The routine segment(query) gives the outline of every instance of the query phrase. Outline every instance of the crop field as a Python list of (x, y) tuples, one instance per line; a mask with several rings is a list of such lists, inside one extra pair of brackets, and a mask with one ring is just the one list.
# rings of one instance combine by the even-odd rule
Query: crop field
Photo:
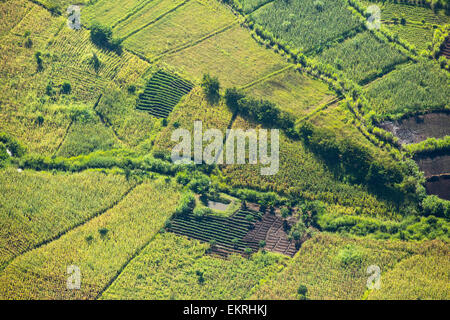
[[(385, 286), (384, 277), (390, 274), (400, 276), (403, 265), (412, 265), (413, 260), (419, 262), (413, 275), (422, 276), (428, 264), (434, 260), (427, 258), (426, 250), (434, 251), (436, 255), (436, 261), (446, 261), (444, 265), (449, 262), (444, 243), (440, 242), (428, 242), (423, 250), (420, 245), (404, 243), (342, 238), (333, 235), (323, 234), (305, 242), (298, 254), (294, 257), (293, 262), (275, 277), (258, 287), (251, 299), (298, 299), (297, 288), (301, 285), (306, 285), (309, 299), (362, 299), (367, 289), (366, 285), (367, 277), (366, 268), (376, 262), (383, 273), (381, 287)], [(400, 299), (409, 293), (408, 299), (431, 299), (438, 292), (448, 298), (449, 291), (445, 287), (440, 291), (439, 286), (446, 277), (445, 273), (432, 273), (440, 281), (432, 281), (425, 283), (421, 283), (422, 290), (413, 293), (408, 285), (409, 281), (404, 279), (404, 289), (409, 288), (408, 293), (402, 293), (401, 289), (387, 290), (392, 294), (388, 299)], [(375, 296), (384, 290), (372, 290), (369, 296)]]
[(407, 113), (415, 113), (426, 110), (441, 109), (448, 108), (450, 92), (450, 82), (448, 74), (436, 65), (430, 62), (422, 62), (403, 67), (374, 82), (365, 90), (368, 98), (377, 109), (373, 110), (383, 118), (386, 117), (396, 118)]
[[(2, 169), (0, 177), (0, 185), (2, 197), (0, 209), (1, 221), (1, 234), (0, 267), (19, 254), (29, 250), (35, 246), (49, 240), (83, 222), (110, 206), (124, 194), (132, 186), (121, 175), (107, 175), (97, 172), (86, 172), (75, 174), (59, 174), (53, 175), (49, 173), (28, 171), (19, 172), (13, 169)], [(54, 216), (55, 211), (59, 214)]]
[(342, 37), (361, 26), (361, 24), (351, 13), (347, 8), (347, 1), (337, 0), (332, 0), (320, 1), (320, 5), (312, 0), (305, 1), (274, 1), (258, 9), (251, 14), (251, 18), (256, 22), (266, 28), (277, 37), (306, 52), (319, 48), (328, 42)]
[[(388, 216), (392, 214), (392, 208), (386, 203), (381, 201), (358, 185), (354, 185), (340, 181), (331, 173), (323, 162), (300, 141), (292, 140), (280, 132), (279, 172), (272, 176), (260, 176), (261, 165), (223, 165), (222, 173), (229, 184), (234, 187), (242, 187), (293, 195), (309, 200), (320, 200), (332, 206), (336, 210), (372, 215)], [(246, 121), (238, 116), (233, 124), (233, 128), (241, 128), (245, 130), (259, 127)]]
[(391, 20), (397, 19), (399, 23), (402, 17), (408, 21), (432, 24), (445, 24), (450, 22), (449, 16), (445, 14), (445, 10), (431, 10), (430, 8), (405, 4), (388, 2), (383, 3), (370, 1), (363, 1), (368, 4), (371, 3), (377, 4), (381, 9), (381, 15), (382, 20)]
[(90, 115), (89, 119), (76, 120), (71, 124), (70, 129), (56, 154), (57, 156), (68, 157), (68, 158), (79, 155), (88, 154), (95, 151), (102, 150), (109, 150), (119, 146), (120, 144), (116, 137), (114, 135), (113, 131), (102, 123), (99, 118), (94, 115)]
[[(219, 299), (368, 300), (386, 299), (425, 300), (450, 300), (450, 229), (449, 114), (450, 80), (445, 37), (450, 20), (448, 0), (275, 0), (0, 0), (0, 300), (126, 300)], [(188, 153), (201, 137), (203, 153), (225, 151), (231, 129), (243, 130), (249, 139), (235, 147), (235, 160), (244, 154), (245, 163), (202, 162), (174, 163), (171, 156), (176, 145)], [(372, 30), (365, 22), (371, 19), (365, 8), (373, 3), (381, 8), (381, 30)], [(264, 141), (262, 129), (279, 132), (279, 153), (274, 153), (275, 140)], [(371, 270), (380, 269), (381, 288), (370, 288)], [(245, 130), (256, 130), (257, 160), (255, 164), (249, 151), (254, 134)], [(81, 28), (74, 28), (78, 16), (67, 11), (70, 5), (79, 5)], [(202, 135), (193, 129), (195, 121), (201, 121)], [(175, 141), (176, 133), (190, 133)], [(263, 175), (270, 165), (273, 175)], [(77, 287), (77, 269), (82, 277)]]
[(297, 71), (292, 69), (287, 70), (256, 83), (245, 89), (248, 95), (271, 101), (277, 104), (281, 109), (289, 112), (296, 116), (304, 116), (321, 105), (329, 102), (334, 98), (334, 94), (325, 83), (314, 79)]
[(428, 44), (432, 42), (434, 30), (430, 27), (410, 24), (404, 25), (406, 26), (400, 25), (389, 25), (389, 29), (400, 38), (413, 45), (419, 50), (423, 50), (428, 49)]
[(200, 81), (204, 73), (208, 72), (212, 75), (218, 76), (223, 86), (227, 87), (236, 86), (241, 87), (282, 69), (287, 66), (287, 62), (283, 58), (268, 50), (264, 50), (261, 46), (257, 44), (248, 32), (242, 27), (235, 25), (228, 29), (185, 49), (173, 54), (169, 54), (160, 61), (175, 67), (188, 77), (188, 79), (195, 81)]
[(195, 120), (202, 121), (203, 130), (210, 128), (222, 130), (224, 134), (232, 119), (232, 114), (223, 101), (212, 107), (208, 101), (200, 88), (194, 88), (173, 111), (169, 116), (168, 121), (168, 125), (160, 131), (155, 140), (155, 145), (157, 149), (164, 150), (170, 150), (176, 143), (171, 141), (171, 137), (172, 131), (175, 126), (187, 129), (192, 135)]
[(124, 46), (143, 55), (149, 59), (154, 58), (169, 51), (189, 44), (225, 27), (234, 22), (234, 17), (231, 13), (226, 11), (222, 5), (212, 0), (208, 0), (203, 2), (195, 1), (188, 1), (185, 5), (181, 6), (169, 14), (147, 26), (134, 31), (127, 35), (124, 41)]
[[(256, 221), (262, 214), (248, 210), (240, 210), (229, 217), (209, 216), (199, 219), (191, 215), (181, 217), (177, 217), (171, 221), (170, 231), (180, 235), (183, 235), (193, 239), (201, 240), (205, 242), (216, 241), (216, 245), (212, 248), (212, 252), (217, 254), (226, 256), (233, 253), (243, 253), (246, 248), (250, 248), (255, 252), (258, 248), (258, 242), (251, 243), (243, 240), (244, 238)], [(232, 241), (237, 238), (236, 244)], [(252, 219), (247, 219), (247, 216)]]
[(398, 64), (406, 62), (408, 58), (396, 49), (380, 41), (371, 32), (367, 31), (355, 36), (325, 51), (320, 55), (319, 59), (332, 65), (339, 70), (342, 70), (347, 77), (359, 83), (367, 82), (390, 71)]
[(136, 109), (137, 100), (135, 95), (131, 95), (123, 90), (111, 87), (113, 88), (106, 89), (104, 93), (95, 109), (101, 119), (110, 125), (118, 139), (125, 144), (131, 147), (135, 147), (150, 138), (153, 134), (159, 130), (159, 123), (154, 117), (149, 114)]
[[(139, 250), (148, 243), (161, 228), (174, 210), (179, 197), (176, 187), (159, 179), (153, 182), (146, 182), (137, 187), (128, 194), (114, 207), (74, 229), (52, 242), (27, 253), (17, 258), (10, 263), (0, 276), (0, 298), (5, 299), (49, 299), (53, 298), (78, 299), (91, 299), (96, 297)], [(83, 286), (81, 290), (70, 291), (65, 287), (66, 268), (73, 264), (78, 265), (83, 275)]]
[[(178, 236), (172, 233), (165, 233), (156, 237), (124, 270), (114, 283), (102, 294), (101, 299), (199, 299), (244, 299), (249, 297), (253, 288), (260, 282), (271, 277), (281, 270), (288, 261), (287, 257), (268, 252), (254, 254), (250, 259), (237, 255), (233, 255), (227, 260), (213, 257), (205, 254), (208, 249), (208, 244)], [(203, 281), (199, 281), (199, 274), (201, 272)]]
[(158, 71), (148, 81), (144, 92), (140, 97), (137, 109), (149, 112), (152, 115), (158, 118), (166, 118), (170, 113), (175, 105), (179, 102), (181, 98), (192, 90), (193, 84), (173, 74), (167, 73), (163, 71)]

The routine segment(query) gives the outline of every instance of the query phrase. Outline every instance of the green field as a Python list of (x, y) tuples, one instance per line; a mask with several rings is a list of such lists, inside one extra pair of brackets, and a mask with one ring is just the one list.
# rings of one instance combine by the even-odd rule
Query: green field
[(406, 113), (415, 113), (426, 110), (439, 109), (448, 108), (448, 98), (450, 94), (449, 77), (447, 73), (431, 62), (424, 62), (405, 66), (397, 70), (374, 82), (366, 88), (366, 93), (369, 100), (374, 105), (374, 110), (381, 118), (388, 117), (396, 118), (400, 117)]
[[(74, 299), (92, 299), (96, 297), (131, 259), (146, 245), (163, 226), (174, 210), (179, 197), (176, 187), (161, 180), (146, 182), (134, 189), (114, 207), (71, 231), (54, 241), (14, 259), (0, 275), (0, 298), (5, 299), (53, 299), (57, 298)], [(83, 283), (81, 290), (68, 291), (66, 287), (66, 268), (71, 265), (77, 265), (82, 273)]]
[(305, 1), (278, 1), (272, 2), (262, 7), (251, 14), (251, 18), (271, 32), (277, 37), (281, 39), (303, 51), (308, 52), (322, 46), (326, 43), (344, 36), (361, 25), (359, 21), (346, 8), (346, 1), (340, 0), (328, 0), (319, 2), (311, 0)]
[(0, 209), (1, 221), (1, 234), (0, 267), (16, 256), (30, 249), (51, 239), (85, 221), (109, 207), (123, 195), (132, 185), (126, 181), (122, 175), (105, 175), (99, 172), (84, 172), (76, 174), (58, 174), (54, 175), (50, 173), (29, 171), (19, 172), (11, 168), (2, 170), (0, 175), (2, 200)]
[[(201, 299), (244, 299), (248, 298), (253, 288), (261, 282), (279, 272), (288, 261), (288, 258), (272, 253), (259, 253), (254, 255), (249, 259), (234, 254), (227, 260), (212, 257), (204, 253), (210, 245), (195, 240), (191, 240), (169, 233), (158, 235), (134, 261), (127, 266), (114, 284), (102, 294), (101, 299)], [(203, 272), (204, 283), (199, 282), (197, 272)]]
[(293, 69), (289, 69), (256, 83), (244, 90), (251, 96), (269, 100), (277, 104), (283, 110), (290, 112), (296, 116), (300, 116), (305, 115), (313, 110), (320, 105), (328, 102), (333, 99), (333, 92), (329, 89), (325, 83), (313, 79)]
[(318, 57), (321, 61), (325, 61), (344, 73), (349, 78), (359, 83), (367, 82), (390, 71), (398, 64), (406, 62), (408, 58), (395, 49), (377, 39), (371, 32), (367, 31), (357, 35), (353, 38), (348, 39), (341, 43), (325, 51)]
[[(447, 129), (440, 114), (449, 112), (450, 83), (448, 60), (439, 56), (449, 20), (447, 0), (403, 1), (333, 0), (141, 0), (0, 0), (0, 300), (91, 300), (248, 299), (425, 300), (450, 300), (449, 269), (450, 201), (444, 200), (446, 189), (433, 181), (447, 181)], [(216, 129), (220, 151), (230, 129), (254, 130), (261, 139), (261, 129), (279, 129), (279, 170), (272, 175), (262, 175), (264, 144), (258, 144), (258, 164), (249, 163), (249, 142), (235, 150), (244, 153), (246, 164), (172, 163), (173, 132), (190, 132), (189, 147), (200, 137), (205, 148), (214, 140), (194, 134), (194, 121), (202, 121), (202, 130)], [(382, 30), (367, 30), (365, 6), (376, 4), (381, 8)], [(81, 30), (70, 29), (67, 9), (71, 4), (81, 5)], [(380, 267), (381, 288), (368, 289), (369, 266)], [(71, 266), (80, 271), (80, 289), (71, 290)], [(407, 145), (402, 142), (418, 136), (423, 143)], [(267, 150), (270, 155), (275, 144), (271, 138)], [(430, 121), (432, 129), (418, 130)]]

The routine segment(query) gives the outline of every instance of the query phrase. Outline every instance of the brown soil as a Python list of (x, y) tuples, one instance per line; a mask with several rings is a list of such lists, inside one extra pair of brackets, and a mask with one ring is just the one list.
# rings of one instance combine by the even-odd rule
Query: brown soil
[(440, 53), (440, 55), (442, 55), (446, 57), (448, 59), (450, 59), (450, 37), (447, 37), (444, 45)]
[(441, 198), (446, 200), (450, 200), (450, 174), (445, 175), (435, 176), (427, 180), (426, 185), (426, 189), (428, 194), (434, 194)]
[[(251, 243), (257, 248), (262, 240), (266, 241), (265, 249), (272, 252), (281, 253), (293, 257), (298, 250), (295, 245), (295, 241), (288, 239), (288, 235), (284, 229), (284, 219), (278, 215), (267, 213), (263, 215), (261, 220), (256, 222), (253, 229), (244, 237), (244, 241)], [(285, 221), (291, 226), (296, 222), (292, 219)]]
[(426, 177), (429, 177), (437, 175), (446, 174), (450, 174), (450, 155), (444, 155), (442, 156), (430, 157), (415, 159), (420, 169), (424, 172)]
[(450, 135), (450, 113), (444, 112), (437, 112), (423, 115), (419, 115), (395, 121), (387, 121), (380, 124), (380, 127), (394, 134), (399, 140), (403, 144), (418, 143), (430, 137), (441, 138), (447, 135)]

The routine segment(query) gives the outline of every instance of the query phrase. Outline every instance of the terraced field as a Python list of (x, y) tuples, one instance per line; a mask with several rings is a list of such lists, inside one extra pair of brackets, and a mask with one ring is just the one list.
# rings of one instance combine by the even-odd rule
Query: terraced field
[(212, 248), (212, 252), (225, 257), (233, 253), (243, 253), (246, 248), (250, 248), (254, 253), (258, 248), (258, 242), (244, 240), (244, 238), (254, 224), (256, 220), (261, 218), (261, 214), (257, 212), (248, 210), (240, 210), (228, 218), (216, 216), (207, 216), (198, 221), (193, 215), (173, 219), (169, 230), (177, 234), (186, 236), (193, 239), (201, 240), (205, 242), (216, 241), (216, 243)]
[(144, 92), (140, 97), (137, 109), (147, 111), (152, 115), (159, 118), (166, 118), (170, 113), (175, 105), (179, 102), (183, 95), (187, 94), (193, 89), (193, 84), (175, 75), (167, 73), (163, 71), (158, 71), (149, 79)]

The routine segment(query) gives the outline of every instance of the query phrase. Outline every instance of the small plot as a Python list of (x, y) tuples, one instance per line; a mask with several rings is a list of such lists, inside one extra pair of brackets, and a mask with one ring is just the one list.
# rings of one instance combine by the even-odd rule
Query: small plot
[[(366, 95), (370, 102), (370, 104), (379, 117), (379, 120), (386, 118), (398, 119), (408, 113), (416, 113), (428, 110), (440, 110), (448, 108), (450, 92), (449, 79), (448, 74), (443, 70), (437, 64), (430, 61), (425, 61), (406, 66), (394, 71), (382, 78), (371, 83), (366, 90)], [(364, 110), (369, 113), (372, 110)]]
[[(289, 240), (285, 228), (286, 224), (284, 219), (277, 215), (266, 212), (262, 213), (259, 206), (254, 204), (249, 204), (248, 207), (240, 209), (231, 216), (227, 217), (212, 215), (200, 218), (189, 215), (175, 218), (172, 222), (169, 230), (175, 233), (206, 242), (216, 242), (211, 247), (211, 253), (224, 257), (234, 253), (238, 253), (243, 254), (247, 248), (253, 252), (257, 252), (261, 240), (266, 242), (265, 249), (293, 257), (298, 250), (294, 241)], [(290, 221), (289, 226), (293, 225)]]
[(361, 84), (369, 82), (378, 77), (391, 71), (397, 65), (408, 61), (408, 57), (404, 55), (399, 51), (393, 47), (379, 40), (371, 32), (367, 31), (355, 36), (324, 51), (320, 56), (320, 60), (325, 61), (344, 73), (349, 78)]
[(349, 2), (342, 0), (333, 0), (317, 1), (313, 0), (297, 1), (274, 1), (254, 11), (250, 16), (251, 18), (271, 32), (278, 38), (283, 40), (305, 52), (309, 52), (322, 46), (332, 40), (345, 37), (361, 27), (361, 22), (347, 8)]
[(434, 29), (432, 27), (412, 24), (400, 25), (402, 24), (392, 24), (387, 27), (401, 39), (405, 41), (414, 46), (419, 50), (427, 50), (428, 44), (432, 42), (433, 38)]
[(412, 116), (395, 121), (387, 121), (380, 124), (380, 127), (393, 133), (399, 140), (403, 144), (418, 143), (431, 137), (436, 138), (442, 138), (450, 134), (450, 112), (434, 112), (428, 114)]
[(222, 87), (243, 86), (262, 78), (287, 66), (287, 62), (279, 55), (270, 50), (265, 49), (256, 42), (251, 36), (247, 30), (240, 26), (236, 25), (203, 41), (193, 46), (173, 54), (168, 54), (161, 61), (175, 67), (187, 75), (190, 79), (200, 81), (204, 73), (209, 73), (213, 75), (218, 76)]
[(256, 84), (246, 89), (250, 96), (260, 99), (266, 99), (276, 104), (281, 109), (290, 112), (296, 116), (303, 116), (319, 105), (329, 102), (334, 96), (325, 83), (311, 78), (293, 69), (289, 69), (266, 80)]
[[(144, 20), (146, 24), (139, 26), (126, 35), (119, 32), (119, 36), (125, 38), (123, 44), (126, 47), (145, 56), (149, 59), (152, 59), (174, 49), (190, 44), (212, 33), (221, 29), (235, 21), (235, 16), (221, 4), (215, 1), (207, 0), (203, 2), (197, 1), (189, 1), (185, 4), (181, 6), (163, 11), (164, 16), (154, 17)], [(124, 22), (125, 25), (129, 23), (135, 23), (133, 18)]]
[(144, 93), (140, 96), (140, 100), (136, 109), (147, 111), (152, 115), (159, 118), (166, 118), (175, 106), (185, 94), (189, 93), (193, 89), (193, 84), (173, 74), (170, 74), (163, 71), (158, 71), (148, 82)]
[(186, 236), (190, 238), (208, 242), (214, 241), (217, 243), (211, 248), (212, 252), (221, 256), (227, 256), (233, 253), (243, 253), (246, 248), (250, 248), (254, 252), (258, 247), (258, 243), (253, 243), (249, 241), (245, 241), (244, 238), (254, 224), (262, 215), (254, 210), (240, 210), (230, 217), (222, 217), (214, 215), (207, 216), (200, 219), (195, 217), (191, 214), (175, 218), (171, 223), (169, 230), (174, 233)]

